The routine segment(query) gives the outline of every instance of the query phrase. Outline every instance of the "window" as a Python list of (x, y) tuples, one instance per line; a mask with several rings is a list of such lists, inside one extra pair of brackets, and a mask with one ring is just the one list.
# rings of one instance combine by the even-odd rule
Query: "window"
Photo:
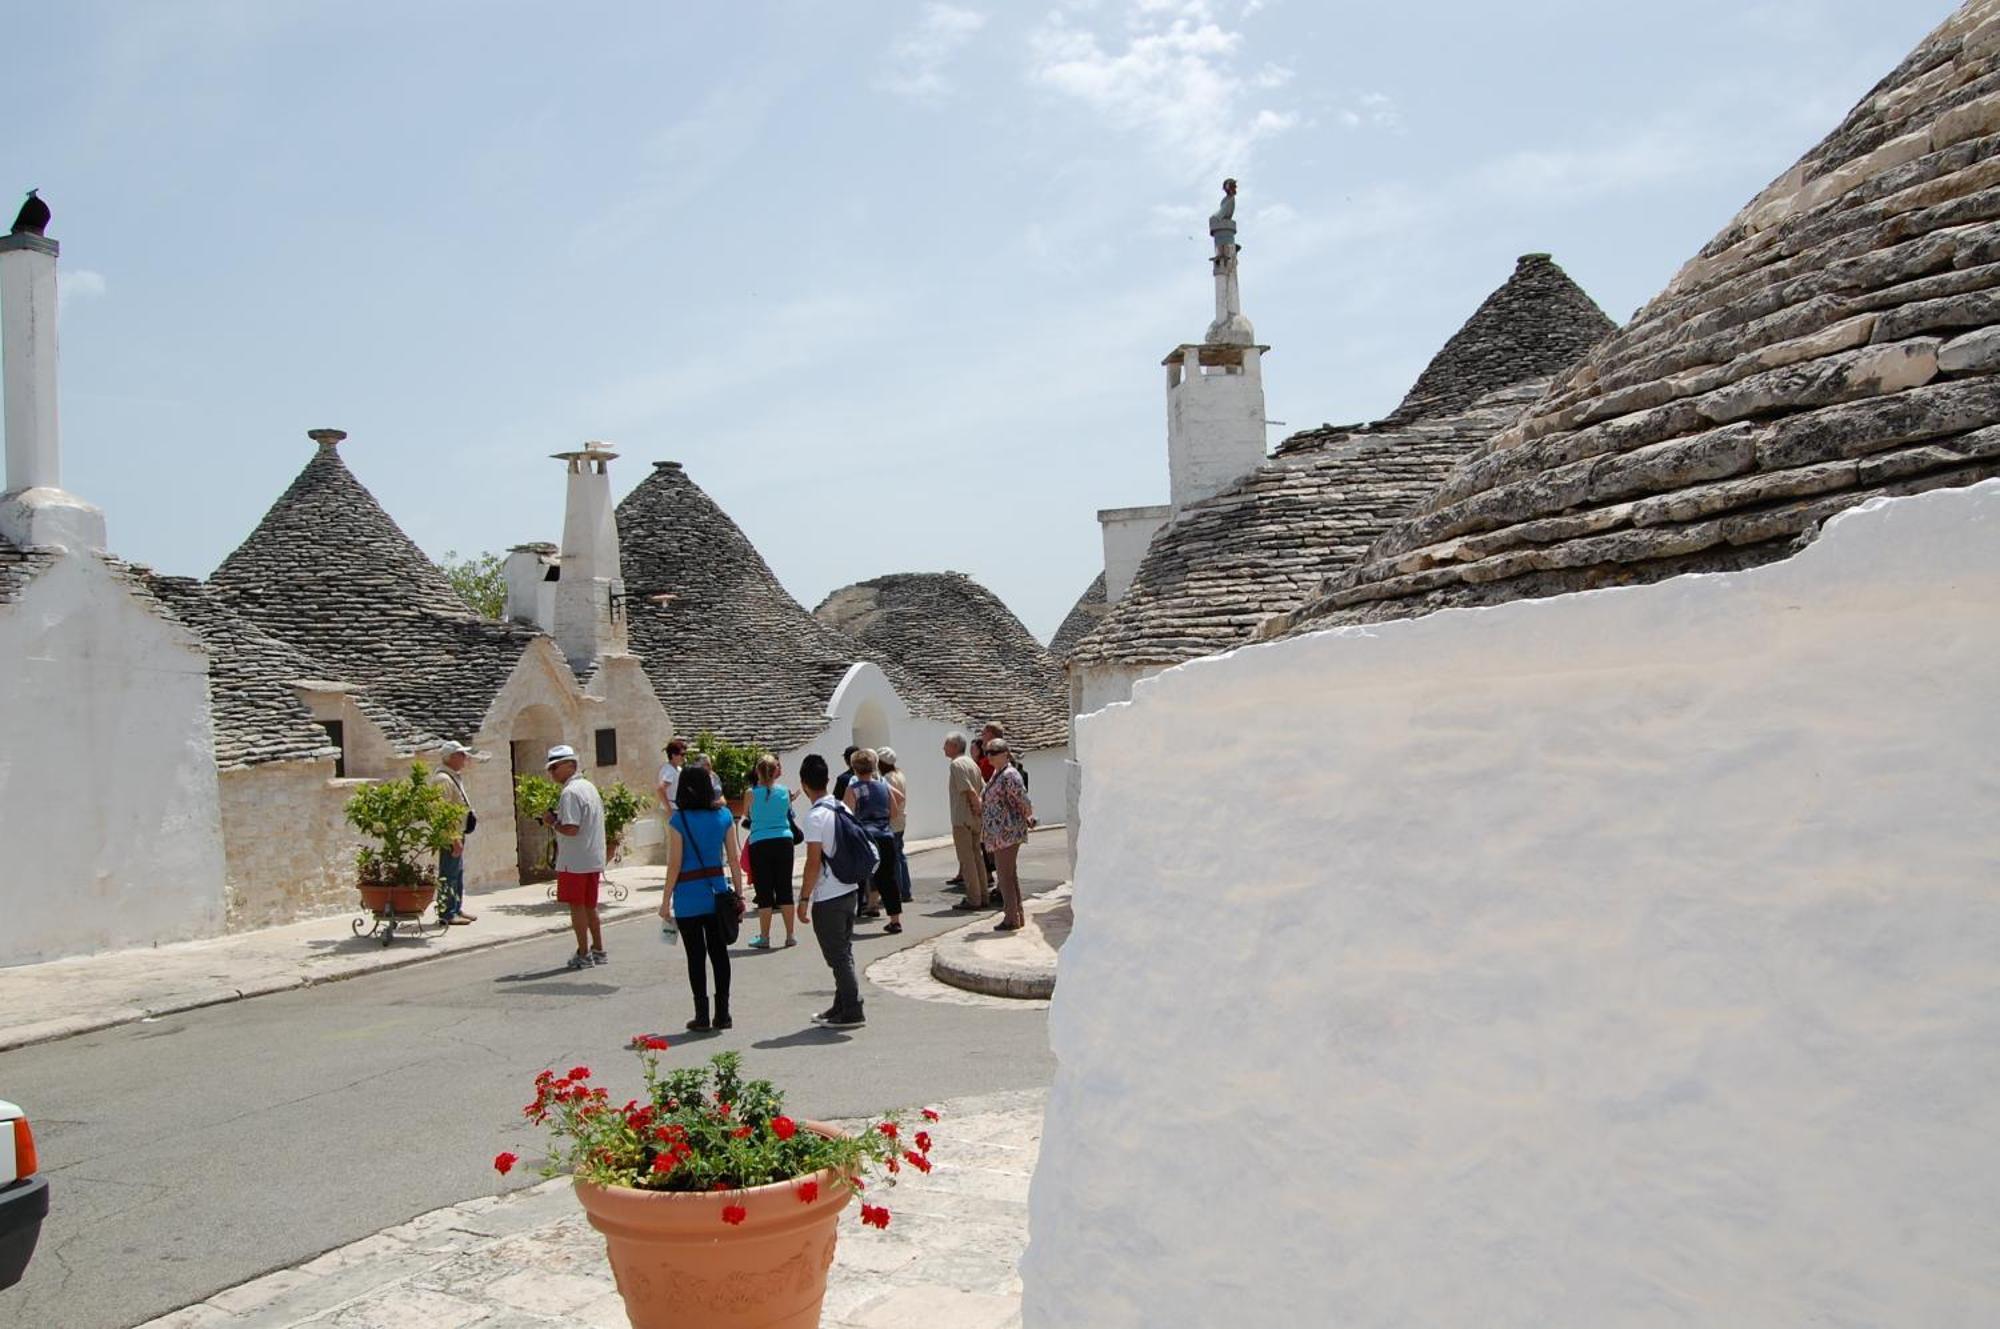
[(596, 765), (601, 768), (614, 766), (618, 763), (617, 736), (615, 728), (603, 728), (595, 730)]
[(320, 721), (331, 743), (341, 750), (335, 760), (335, 778), (344, 778), (346, 774), (346, 759), (344, 736), (344, 722), (339, 720)]

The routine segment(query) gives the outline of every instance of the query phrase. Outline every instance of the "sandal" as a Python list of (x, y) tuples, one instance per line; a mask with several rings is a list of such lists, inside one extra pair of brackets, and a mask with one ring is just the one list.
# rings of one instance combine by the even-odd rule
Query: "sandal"
[(784, 943), (784, 947), (787, 948), (795, 947), (797, 942), (795, 937), (788, 937)]

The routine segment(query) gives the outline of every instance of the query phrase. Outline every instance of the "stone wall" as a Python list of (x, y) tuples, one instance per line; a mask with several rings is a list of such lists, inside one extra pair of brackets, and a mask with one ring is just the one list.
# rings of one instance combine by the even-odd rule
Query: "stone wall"
[(2000, 1081), (2000, 819), (2000, 706), (2000, 481), (1858, 507), (1792, 559), (1765, 567), (1321, 633), (1191, 663), (1139, 684), (1130, 702), (1079, 722), (1085, 788), (1073, 931), (1051, 1020), (1059, 1069), (1032, 1193), (1024, 1324), (1109, 1329), (1158, 1324), (1511, 1326), (1673, 1324), (1975, 1325), (1999, 1322), (1991, 1087)]
[(227, 853), (227, 926), (230, 931), (253, 929), (356, 908), (354, 857), (363, 839), (346, 824), (344, 810), (348, 797), (371, 781), (361, 778), (335, 779), (332, 760), (270, 762), (221, 772), (220, 808), (222, 833)]
[(222, 930), (224, 914), (224, 867), (205, 655), (193, 636), (135, 593), (134, 583), (91, 556), (64, 555), (42, 570), (0, 615), (0, 728), (7, 736), (0, 767), (0, 964), (14, 964), (207, 935)]

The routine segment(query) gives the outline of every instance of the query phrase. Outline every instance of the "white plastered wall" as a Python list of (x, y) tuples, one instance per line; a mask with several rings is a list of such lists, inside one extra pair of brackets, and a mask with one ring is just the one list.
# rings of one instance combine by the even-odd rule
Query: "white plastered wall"
[(862, 660), (849, 668), (826, 706), (827, 728), (810, 742), (781, 755), (787, 784), (797, 791), (796, 773), (804, 756), (815, 751), (827, 760), (830, 772), (836, 775), (842, 768), (842, 752), (848, 745), (879, 746), (882, 735), (895, 750), (908, 787), (906, 840), (950, 835), (945, 792), (947, 763), (942, 753), (943, 739), (955, 726), (913, 715), (880, 667)]
[(0, 964), (14, 964), (213, 934), (223, 929), (224, 861), (208, 697), (207, 657), (194, 637), (135, 599), (125, 582), (92, 556), (70, 554), (39, 574), (0, 617), (0, 729), (7, 734), (0, 761)]
[(2000, 481), (1853, 510), (1796, 557), (1762, 569), (1431, 616), (1258, 646), (1165, 672), (1079, 728), (1085, 786), (1075, 919), (1051, 1022), (1059, 1063), (1033, 1192), (1023, 1321), (1031, 1329), (1177, 1324), (1451, 1326), (1835, 1324), (1977, 1326), (2000, 1323), (2000, 1135), (1991, 1128), (2000, 1053)]

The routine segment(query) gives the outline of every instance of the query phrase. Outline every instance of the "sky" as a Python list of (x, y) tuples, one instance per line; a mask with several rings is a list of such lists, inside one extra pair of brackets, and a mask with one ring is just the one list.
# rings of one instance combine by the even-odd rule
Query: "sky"
[(1162, 356), (1201, 335), (1213, 311), (1205, 223), (1225, 174), (1239, 178), (1242, 299), (1263, 343), (1271, 442), (1314, 424), (1379, 418), (1523, 252), (1547, 251), (1620, 323), (1956, 7), (1950, 0), (1431, 0), (1084, 0), (1059, 4), (823, 2), (526, 4), (500, 0), (71, 0), (13, 7), (0, 64), (10, 108), (0, 192), (40, 187), (62, 247), (61, 396), (65, 486), (105, 509), (113, 551), (168, 572), (207, 576), (311, 457), (308, 428), (345, 428), (347, 465), (433, 557), (561, 538), (562, 466), (546, 457), (594, 438), (613, 444), (619, 495), (662, 460), (681, 460), (808, 609), (839, 585), (891, 572), (961, 570), (991, 588), (1044, 640), (1103, 564), (1095, 511), (1167, 498)]

